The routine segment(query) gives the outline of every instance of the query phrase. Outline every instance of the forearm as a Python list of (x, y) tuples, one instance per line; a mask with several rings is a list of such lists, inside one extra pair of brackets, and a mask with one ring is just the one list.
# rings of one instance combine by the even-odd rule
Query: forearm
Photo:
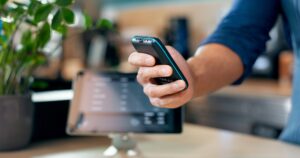
[(210, 44), (202, 47), (198, 49), (194, 57), (190, 58), (188, 62), (190, 68), (195, 82), (194, 87), (195, 91), (193, 96), (196, 97), (208, 94), (221, 88), (232, 83), (236, 80), (242, 75), (243, 71), (243, 65), (240, 59), (233, 51), (226, 47), (222, 45), (218, 44)]

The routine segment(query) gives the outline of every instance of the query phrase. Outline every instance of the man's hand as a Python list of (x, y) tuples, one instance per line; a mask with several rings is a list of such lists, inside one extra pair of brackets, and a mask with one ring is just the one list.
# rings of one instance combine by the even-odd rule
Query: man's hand
[(153, 78), (162, 77), (168, 77), (172, 75), (172, 68), (168, 65), (155, 65), (155, 61), (154, 57), (144, 53), (140, 52), (133, 52), (129, 57), (128, 61), (135, 66), (140, 67), (138, 72), (137, 77), (138, 82), (142, 85), (144, 89), (144, 93), (149, 97), (151, 103), (155, 106), (167, 108), (176, 108), (181, 106), (187, 102), (193, 97), (194, 91), (194, 81), (193, 76), (190, 70), (189, 66), (185, 60), (174, 48), (168, 46), (166, 47), (176, 63), (188, 81), (189, 85), (187, 89), (183, 91), (186, 86), (185, 82), (182, 80), (178, 80), (174, 82), (162, 85), (158, 85), (153, 82)]

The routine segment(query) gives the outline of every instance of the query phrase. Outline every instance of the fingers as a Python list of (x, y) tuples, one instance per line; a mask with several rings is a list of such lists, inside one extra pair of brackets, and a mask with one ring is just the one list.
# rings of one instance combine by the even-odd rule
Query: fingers
[(155, 65), (157, 66), (149, 67), (141, 67), (138, 72), (137, 77), (137, 81), (141, 84), (143, 85), (149, 83), (150, 81), (150, 79), (160, 77), (167, 77), (172, 75), (173, 71), (171, 67), (167, 65)]
[(180, 107), (188, 102), (192, 97), (190, 96), (193, 96), (186, 91), (183, 91), (172, 95), (168, 95), (160, 98), (155, 98), (149, 97), (151, 104), (158, 107), (163, 108), (167, 108), (172, 109)]
[(158, 85), (148, 84), (144, 86), (144, 93), (148, 96), (152, 98), (158, 98), (169, 95), (177, 93), (185, 89), (186, 85), (184, 81), (182, 80), (177, 80), (177, 81), (167, 84), (162, 85)]
[(143, 53), (139, 53), (135, 52), (130, 55), (128, 59), (129, 63), (133, 64), (135, 66), (140, 67), (137, 76), (137, 80), (144, 88), (144, 93), (148, 96), (150, 101), (152, 105), (157, 106), (163, 108), (177, 108), (183, 105), (189, 101), (194, 95), (193, 82), (194, 81), (188, 65), (184, 58), (174, 48), (167, 46), (167, 48), (172, 57), (188, 81), (189, 83), (189, 88), (183, 91), (187, 85), (186, 85), (184, 81), (180, 80), (168, 84), (160, 85), (156, 85), (152, 83), (152, 78), (163, 77), (167, 77), (171, 76), (173, 72), (171, 67), (167, 65), (155, 65), (155, 59), (153, 56)]
[(133, 65), (140, 67), (150, 67), (155, 65), (155, 58), (152, 56), (144, 53), (140, 53), (134, 52), (132, 53), (131, 53), (128, 59), (129, 63), (131, 63)]
[[(167, 108), (172, 109), (180, 107), (185, 104), (181, 101), (182, 100), (176, 99), (175, 100), (173, 95), (172, 97), (169, 97), (173, 99), (168, 99), (154, 98), (150, 98), (150, 101), (152, 105), (160, 108)], [(176, 102), (173, 101), (176, 100)]]

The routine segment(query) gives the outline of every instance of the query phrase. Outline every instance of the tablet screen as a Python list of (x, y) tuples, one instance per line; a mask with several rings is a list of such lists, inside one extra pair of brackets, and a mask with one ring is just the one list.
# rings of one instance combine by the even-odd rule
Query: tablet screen
[(70, 106), (67, 130), (69, 134), (91, 134), (122, 133), (126, 132), (139, 133), (180, 133), (182, 130), (182, 108), (174, 109), (168, 109), (152, 106), (147, 96), (143, 92), (143, 88), (136, 82), (136, 73), (130, 73), (130, 74), (114, 72), (103, 72), (97, 73), (88, 71), (90, 72), (84, 72), (79, 74), (74, 82), (73, 87), (74, 95)]

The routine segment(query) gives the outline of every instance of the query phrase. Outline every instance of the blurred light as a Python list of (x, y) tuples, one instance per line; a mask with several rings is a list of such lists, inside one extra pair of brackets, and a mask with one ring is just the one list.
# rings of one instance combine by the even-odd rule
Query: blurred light
[(39, 1), (43, 4), (45, 4), (49, 3), (48, 0), (41, 0)]
[(108, 7), (110, 6), (103, 8), (103, 10), (101, 14), (103, 18), (107, 19), (113, 22), (117, 20), (118, 14), (118, 10), (116, 8), (112, 7)]
[(255, 63), (254, 67), (258, 70), (267, 70), (270, 66), (271, 64), (269, 60), (265, 57), (259, 57)]
[(6, 16), (8, 17), (1, 17), (1, 21), (8, 23), (14, 22), (13, 21), (14, 19), (10, 16)]
[(292, 106), (291, 99), (290, 97), (288, 100), (287, 98), (285, 102), (284, 103), (284, 108), (287, 113), (290, 113), (291, 111)]
[(32, 93), (32, 101), (35, 102), (46, 102), (61, 101), (65, 101), (72, 100), (73, 96), (73, 90), (57, 90), (53, 91), (39, 92)]

